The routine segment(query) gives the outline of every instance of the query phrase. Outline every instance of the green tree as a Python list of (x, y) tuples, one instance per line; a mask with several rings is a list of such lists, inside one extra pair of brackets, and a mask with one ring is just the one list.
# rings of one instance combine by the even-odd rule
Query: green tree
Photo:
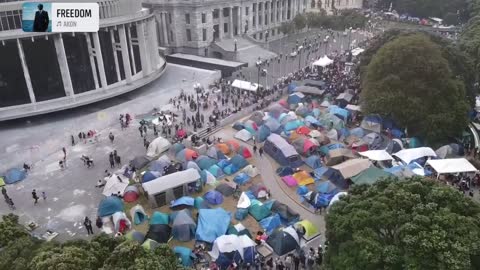
[(295, 29), (300, 30), (304, 29), (305, 28), (307, 24), (307, 20), (305, 16), (302, 14), (297, 14), (294, 18), (293, 20), (295, 28)]
[(1, 222), (0, 223), (0, 248), (9, 244), (9, 242), (14, 241), (17, 239), (28, 235), (24, 228), (21, 227), (18, 223), (18, 216), (11, 214), (7, 214), (9, 215), (4, 215)]
[(412, 16), (423, 18), (434, 17), (444, 18), (449, 13), (459, 14), (460, 22), (467, 22), (470, 17), (471, 10), (473, 7), (472, 3), (478, 0), (379, 0), (377, 3), (377, 8), (385, 10), (389, 9), (391, 4), (394, 10), (401, 14), (408, 14)]
[(362, 80), (363, 89), (361, 95), (362, 109), (367, 113), (377, 113), (385, 117), (393, 118), (400, 126), (407, 127), (410, 135), (422, 137), (432, 144), (441, 143), (460, 134), (467, 125), (467, 115), (469, 107), (465, 97), (465, 86), (461, 79), (455, 77), (450, 68), (447, 60), (443, 57), (441, 48), (425, 35), (421, 34), (415, 34), (403, 37), (399, 37), (385, 44), (375, 55), (370, 62)]
[(294, 32), (294, 28), (295, 28), (294, 24), (291, 22), (283, 22), (280, 27), (280, 31), (285, 35), (287, 35)]
[(326, 218), (326, 236), (329, 242), (328, 249), (325, 257), (326, 269), (377, 269), (394, 270), (439, 269), (460, 270), (479, 269), (478, 259), (480, 255), (480, 205), (456, 190), (432, 180), (422, 179), (410, 179), (403, 181), (389, 179), (378, 182), (372, 186), (355, 186), (349, 191), (349, 195), (333, 205)]
[(9, 242), (0, 253), (0, 269), (23, 270), (28, 269), (29, 263), (34, 256), (36, 251), (40, 246), (43, 242), (37, 240), (29, 236), (25, 236), (18, 238), (14, 241)]
[(35, 270), (48, 270), (52, 269), (63, 270), (74, 270), (97, 269), (98, 262), (91, 250), (85, 250), (83, 247), (69, 246), (68, 245), (64, 247), (53, 247), (40, 252), (33, 258), (30, 264), (30, 269)]

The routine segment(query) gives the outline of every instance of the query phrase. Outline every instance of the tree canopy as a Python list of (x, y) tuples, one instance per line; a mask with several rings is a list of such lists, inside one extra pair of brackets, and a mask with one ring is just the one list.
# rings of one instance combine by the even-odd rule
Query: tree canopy
[(405, 181), (387, 179), (370, 186), (355, 186), (349, 191), (349, 195), (333, 205), (326, 218), (326, 236), (329, 242), (325, 259), (327, 269), (379, 269), (392, 270), (443, 269), (456, 270), (479, 269), (480, 247), (480, 205), (456, 190), (432, 180), (422, 179), (409, 179)]
[(447, 60), (443, 57), (441, 48), (433, 42), (424, 34), (414, 34), (399, 37), (383, 45), (372, 58), (363, 76), (361, 98), (362, 108), (366, 114), (376, 114), (393, 119), (399, 125), (408, 129), (409, 135), (422, 137), (432, 144), (441, 143), (460, 134), (467, 125), (469, 107), (465, 95), (465, 87), (463, 81), (452, 73)]

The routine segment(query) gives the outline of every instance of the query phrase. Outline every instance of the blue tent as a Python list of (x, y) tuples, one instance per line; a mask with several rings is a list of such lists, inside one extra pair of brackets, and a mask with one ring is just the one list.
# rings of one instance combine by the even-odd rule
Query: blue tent
[(176, 200), (172, 203), (170, 207), (185, 206), (194, 206), (194, 199), (192, 197), (186, 196), (184, 196)]
[[(207, 150), (206, 154), (207, 156), (216, 160), (225, 159), (226, 159), (226, 156), (220, 151), (215, 147), (211, 147)], [(198, 157), (196, 160), (196, 161), (198, 165)]]
[(319, 193), (331, 193), (335, 194), (338, 193), (338, 189), (334, 184), (329, 181), (328, 181), (318, 184), (316, 188)]
[(262, 219), (259, 223), (262, 228), (270, 235), (273, 231), (282, 225), (281, 220), (279, 214), (276, 214), (269, 217)]
[(294, 174), (294, 170), (291, 167), (285, 166), (281, 167), (279, 167), (276, 171), (277, 174), (281, 177), (289, 175), (293, 175)]
[(326, 193), (324, 194), (316, 194), (315, 202), (315, 206), (318, 207), (327, 207), (329, 204), (331, 200), (335, 195), (336, 194), (330, 193)]
[(213, 243), (215, 239), (227, 232), (230, 222), (231, 218), (231, 214), (222, 208), (217, 208), (213, 209), (201, 209), (199, 210), (197, 230), (196, 231), (196, 241), (203, 241), (209, 243)]
[(172, 213), (171, 217), (172, 229), (172, 235), (175, 239), (179, 241), (186, 242), (191, 240), (195, 237), (196, 225), (194, 220), (190, 211), (186, 209)]
[(278, 121), (274, 118), (273, 117), (269, 117), (265, 122), (264, 125), (269, 128), (270, 131), (272, 132), (276, 132), (281, 126), (280, 122)]
[(297, 87), (297, 83), (295, 82), (291, 82), (288, 86), (288, 93), (290, 94), (294, 92), (295, 92), (295, 88)]
[(334, 169), (327, 167), (321, 167), (319, 168), (314, 170), (314, 176), (316, 179), (320, 179), (323, 177), (328, 179), (329, 180), (338, 187), (343, 189), (347, 187), (347, 185), (346, 181), (341, 174), (341, 173)]
[(238, 208), (235, 213), (235, 219), (236, 219), (240, 221), (240, 220), (244, 220), (248, 214), (248, 209), (240, 208)]
[(231, 175), (239, 171), (239, 168), (233, 164), (229, 164), (231, 165), (226, 166), (223, 170), (225, 174), (230, 175)]
[(345, 121), (347, 120), (349, 115), (349, 111), (345, 109), (343, 109), (337, 106), (334, 105), (329, 107), (329, 113), (330, 113), (336, 116)]
[(138, 225), (142, 223), (147, 220), (148, 220), (148, 217), (143, 208), (141, 205), (137, 205), (130, 209), (130, 213), (132, 217), (132, 222), (136, 225)]
[(320, 126), (322, 124), (319, 121), (312, 116), (311, 115), (307, 115), (309, 116), (306, 116), (305, 121), (306, 122), (312, 125)]
[(319, 151), (325, 155), (326, 155), (332, 150), (340, 148), (344, 148), (346, 147), (342, 144), (338, 143), (333, 143), (331, 144), (325, 145), (320, 147), (319, 150)]
[(231, 159), (230, 160), (231, 164), (235, 165), (236, 167), (240, 169), (245, 167), (249, 164), (247, 160), (241, 155), (237, 154)]
[(303, 121), (299, 120), (288, 121), (284, 126), (284, 131), (288, 131), (295, 130), (300, 127), (305, 125), (305, 123)]
[(215, 176), (217, 179), (223, 176), (224, 176), (223, 170), (217, 165), (215, 164), (216, 165), (212, 165), (208, 170), (211, 174)]
[(179, 143), (174, 143), (176, 144), (173, 144), (171, 148), (173, 149), (174, 153), (175, 154), (176, 154), (182, 150), (186, 148), (183, 144)]
[(223, 199), (223, 195), (219, 192), (215, 190), (211, 190), (204, 194), (204, 198), (209, 204), (216, 205), (223, 203), (224, 197)]
[[(202, 169), (193, 161), (188, 161), (187, 164), (186, 168), (189, 169), (194, 169), (198, 171), (199, 172), (201, 172)], [(207, 168), (210, 166), (206, 167)]]
[(313, 116), (317, 118), (321, 115), (321, 112), (319, 108), (314, 108), (312, 111)]
[(153, 225), (168, 225), (169, 223), (169, 216), (168, 214), (157, 211), (154, 211), (151, 217), (150, 218), (150, 224)]
[(217, 164), (217, 166), (223, 169), (224, 168), (231, 164), (231, 162), (227, 159), (221, 159), (223, 160), (219, 160)]
[(122, 200), (116, 196), (111, 196), (104, 198), (100, 203), (98, 209), (98, 216), (103, 217), (113, 215), (114, 213), (123, 211), (124, 206)]
[(354, 128), (350, 130), (350, 135), (354, 136), (358, 138), (361, 138), (366, 135), (366, 133), (364, 129), (360, 127), (356, 127), (358, 128)]
[(307, 165), (313, 169), (316, 169), (322, 167), (322, 165), (320, 157), (316, 155), (313, 155), (309, 157), (305, 160), (306, 165)]
[(238, 175), (234, 177), (233, 181), (238, 184), (241, 185), (243, 185), (250, 181), (250, 176), (243, 172), (241, 173), (238, 174)]
[(299, 195), (304, 195), (309, 192), (309, 191), (308, 187), (304, 186), (298, 186), (296, 192)]
[(269, 200), (264, 202), (263, 204), (267, 209), (271, 211), (272, 207), (276, 200), (275, 199), (271, 199)]
[(201, 155), (195, 161), (199, 168), (203, 170), (203, 169), (207, 169), (211, 167), (212, 165), (216, 164), (216, 160), (212, 158), (207, 156)]
[(162, 173), (163, 173), (164, 169), (171, 164), (170, 160), (165, 159), (161, 158), (157, 160), (151, 162), (149, 168), (150, 171), (156, 171)]
[(292, 105), (293, 104), (297, 104), (303, 102), (305, 95), (299, 92), (295, 92), (295, 93), (289, 95), (287, 99), (288, 104)]
[(259, 142), (264, 142), (268, 137), (271, 133), (271, 130), (265, 125), (261, 125), (258, 130), (256, 136), (256, 140)]
[(158, 171), (147, 171), (143, 174), (142, 179), (142, 183), (145, 183), (153, 180), (163, 175)]
[(243, 124), (241, 122), (238, 122), (234, 123), (232, 127), (234, 127), (232, 128), (239, 131), (245, 128)]
[(186, 267), (187, 268), (191, 268), (193, 265), (193, 261), (196, 257), (195, 254), (192, 253), (192, 250), (186, 247), (179, 246), (175, 246), (173, 250), (176, 256), (180, 259), (182, 266)]
[(6, 184), (12, 184), (16, 182), (20, 181), (26, 178), (26, 172), (22, 169), (15, 168), (11, 168), (6, 172), (5, 177), (4, 179)]

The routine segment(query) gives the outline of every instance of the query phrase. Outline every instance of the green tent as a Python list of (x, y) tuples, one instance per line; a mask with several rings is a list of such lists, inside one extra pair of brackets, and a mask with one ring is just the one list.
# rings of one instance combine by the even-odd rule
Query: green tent
[(378, 181), (382, 178), (387, 178), (391, 176), (393, 176), (392, 175), (376, 167), (371, 167), (355, 176), (351, 177), (352, 182), (355, 184), (373, 184)]
[(258, 204), (254, 204), (249, 207), (249, 214), (253, 217), (254, 217), (256, 221), (259, 221), (271, 215), (271, 211), (264, 205)]

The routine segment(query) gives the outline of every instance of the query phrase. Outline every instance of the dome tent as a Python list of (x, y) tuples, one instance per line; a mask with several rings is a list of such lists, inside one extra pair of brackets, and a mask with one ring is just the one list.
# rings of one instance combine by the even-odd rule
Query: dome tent
[(123, 199), (125, 202), (133, 202), (137, 200), (139, 196), (139, 192), (137, 187), (133, 185), (126, 187), (124, 194)]
[(16, 168), (12, 168), (7, 171), (4, 178), (4, 182), (7, 184), (12, 184), (21, 181), (25, 179), (27, 174), (26, 173), (23, 169)]
[(111, 196), (104, 198), (100, 203), (98, 209), (98, 216), (103, 217), (113, 215), (114, 213), (123, 211), (124, 206), (122, 200), (119, 198), (115, 196)]
[(186, 209), (180, 211), (172, 213), (171, 217), (172, 219), (172, 234), (174, 238), (180, 241), (185, 242), (192, 240), (195, 236), (196, 224), (192, 217), (192, 215), (190, 211)]
[(273, 250), (278, 256), (284, 255), (296, 249), (299, 245), (299, 240), (298, 235), (293, 227), (288, 227), (281, 230), (275, 231), (271, 234), (267, 240), (267, 243)]
[(144, 209), (141, 205), (137, 204), (137, 205), (131, 208), (130, 211), (130, 215), (134, 224), (137, 225), (141, 224), (148, 219), (148, 217)]
[(223, 203), (223, 195), (219, 192), (215, 190), (211, 190), (206, 193), (205, 192), (204, 198), (209, 204), (216, 205)]

